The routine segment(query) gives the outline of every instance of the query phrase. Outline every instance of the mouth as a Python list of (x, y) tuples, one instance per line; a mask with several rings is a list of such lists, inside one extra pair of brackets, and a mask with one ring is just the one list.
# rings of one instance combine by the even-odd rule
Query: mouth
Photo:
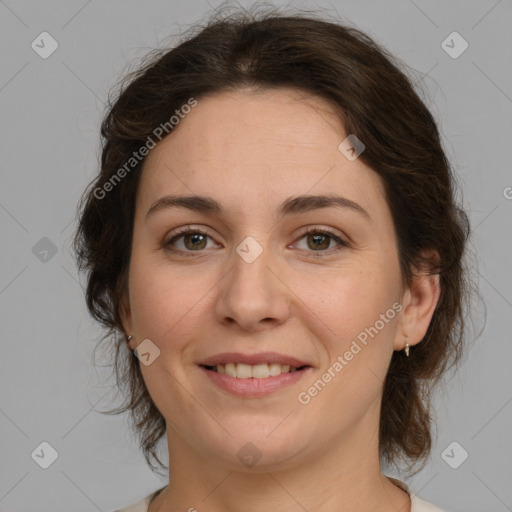
[(261, 352), (257, 354), (250, 354), (238, 352), (227, 352), (210, 357), (198, 363), (198, 367), (214, 386), (232, 395), (245, 398), (257, 398), (272, 394), (296, 384), (314, 371), (314, 366), (297, 358), (274, 352)]
[(221, 374), (224, 374), (230, 377), (241, 379), (265, 379), (271, 377), (275, 377), (289, 373), (300, 372), (311, 367), (310, 365), (292, 366), (287, 364), (271, 363), (265, 363), (252, 365), (243, 363), (225, 363), (227, 364), (207, 365), (199, 365), (207, 370)]
[(220, 363), (216, 365), (203, 365), (198, 366), (211, 383), (225, 392), (243, 398), (261, 398), (297, 384), (301, 380), (315, 369), (309, 365), (295, 366), (273, 363), (269, 364), (261, 363), (253, 365), (242, 363)]

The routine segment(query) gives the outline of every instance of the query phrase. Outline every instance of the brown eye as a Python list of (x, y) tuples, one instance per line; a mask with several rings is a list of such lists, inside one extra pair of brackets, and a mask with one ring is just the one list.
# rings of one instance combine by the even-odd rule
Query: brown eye
[(166, 249), (175, 252), (187, 253), (188, 252), (200, 252), (207, 247), (207, 242), (210, 237), (207, 233), (198, 230), (184, 229), (175, 235), (169, 240), (163, 244)]
[(198, 233), (188, 234), (182, 235), (184, 240), (184, 244), (186, 248), (192, 250), (203, 249), (205, 246), (206, 236), (202, 234)]
[(307, 237), (308, 242), (308, 247), (314, 250), (319, 249), (328, 249), (330, 244), (330, 236), (323, 234), (308, 234)]
[[(319, 256), (330, 255), (335, 252), (339, 251), (343, 247), (349, 246), (346, 242), (334, 233), (328, 230), (315, 228), (307, 230), (301, 237), (300, 240), (305, 239), (307, 240), (306, 244), (307, 246), (305, 250), (314, 253), (319, 253), (312, 256)], [(330, 248), (331, 242), (334, 241), (338, 243), (338, 247)]]

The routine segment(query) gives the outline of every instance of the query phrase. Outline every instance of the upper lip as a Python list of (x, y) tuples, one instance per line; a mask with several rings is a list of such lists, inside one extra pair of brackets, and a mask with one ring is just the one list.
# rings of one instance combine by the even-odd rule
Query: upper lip
[(274, 352), (263, 352), (252, 354), (247, 354), (236, 352), (225, 352), (209, 357), (198, 364), (205, 366), (215, 366), (219, 364), (238, 363), (253, 365), (269, 363), (288, 365), (292, 367), (312, 366), (306, 362), (291, 356)]

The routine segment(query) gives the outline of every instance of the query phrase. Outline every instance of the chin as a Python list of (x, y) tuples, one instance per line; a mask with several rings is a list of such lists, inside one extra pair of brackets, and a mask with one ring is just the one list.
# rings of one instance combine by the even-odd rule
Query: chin
[(282, 418), (278, 421), (273, 422), (272, 427), (263, 429), (257, 425), (245, 428), (237, 427), (230, 428), (226, 424), (226, 428), (232, 436), (226, 435), (219, 444), (213, 441), (207, 449), (216, 460), (221, 460), (233, 471), (251, 472), (255, 473), (284, 470), (297, 464), (301, 455), (312, 448), (311, 439), (303, 436), (304, 428), (290, 429), (290, 425), (278, 425)]

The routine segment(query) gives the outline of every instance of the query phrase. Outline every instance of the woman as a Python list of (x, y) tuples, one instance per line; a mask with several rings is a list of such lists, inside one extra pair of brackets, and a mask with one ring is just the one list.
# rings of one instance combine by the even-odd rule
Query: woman
[(255, 16), (245, 13), (216, 18), (173, 50), (160, 52), (128, 80), (102, 123), (103, 148), (100, 172), (83, 196), (75, 246), (80, 267), (88, 271), (87, 303), (92, 315), (108, 329), (105, 338), (116, 343), (116, 376), (130, 396), (118, 413), (129, 410), (146, 459), (153, 469), (157, 442), (164, 436), (168, 442), (169, 484), (122, 511), (232, 510), (425, 512), (441, 510), (412, 493), (404, 482), (384, 475), (381, 465), (407, 464), (409, 472), (430, 456), (432, 420), (429, 401), (434, 384), (462, 358), (464, 297), (468, 286), (463, 257), (469, 230), (467, 217), (454, 201), (453, 178), (434, 119), (390, 54), (358, 30), (305, 15), (286, 16), (275, 11)]

